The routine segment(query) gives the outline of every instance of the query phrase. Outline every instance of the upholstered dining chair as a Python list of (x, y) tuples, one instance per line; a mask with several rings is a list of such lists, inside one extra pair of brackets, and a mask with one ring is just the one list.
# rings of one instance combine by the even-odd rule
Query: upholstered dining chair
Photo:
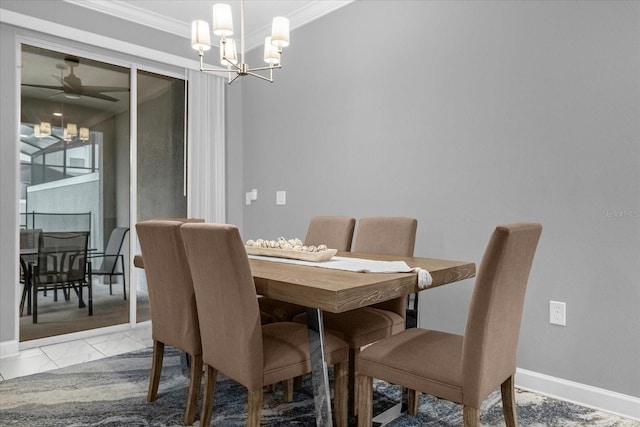
[[(330, 248), (340, 251), (350, 251), (356, 222), (355, 218), (344, 216), (316, 216), (311, 218), (304, 241), (304, 245), (309, 246), (311, 245), (316, 246), (323, 244)], [(295, 316), (305, 312), (305, 308), (299, 305), (286, 302), (266, 297), (262, 297), (258, 300), (261, 312), (269, 314), (274, 317), (277, 321), (291, 321)]]
[(418, 391), (409, 393), (409, 414), (416, 415), (418, 408), (420, 391), (463, 405), (463, 423), (465, 427), (480, 426), (480, 406), (484, 399), (499, 386), (501, 387), (503, 409), (506, 425), (512, 427), (517, 425), (514, 391), (514, 381), (518, 340), (526, 287), (534, 256), (542, 229), (542, 225), (535, 223), (516, 223), (508, 225), (498, 226), (492, 234), (480, 265), (469, 309), (464, 336), (419, 328), (410, 329), (377, 342), (363, 350), (358, 357), (358, 371), (357, 384), (359, 391), (358, 426), (370, 426), (372, 413), (372, 378), (377, 378)]
[[(262, 325), (249, 261), (239, 231), (235, 226), (226, 224), (184, 224), (181, 229), (194, 285), (200, 330), (207, 332), (202, 335), (203, 358), (205, 367), (205, 386), (200, 425), (208, 426), (212, 415), (214, 390), (218, 371), (247, 388), (248, 392), (248, 407), (247, 426), (260, 426), (263, 401), (263, 387), (307, 373), (311, 371), (307, 331), (304, 325), (291, 322), (279, 322)], [(333, 364), (335, 378), (334, 403), (337, 426), (346, 426), (347, 421), (346, 394), (346, 380), (348, 357), (348, 345), (341, 340), (325, 333), (325, 355), (327, 364)]]
[[(357, 414), (356, 400), (355, 373), (357, 369), (356, 357), (361, 347), (399, 332), (405, 329), (406, 303), (406, 298), (402, 297), (374, 305), (342, 313), (323, 313), (323, 322), (325, 330), (345, 340), (349, 345), (349, 401), (353, 403), (354, 414)], [(362, 254), (376, 254), (393, 255), (407, 257), (413, 256), (417, 226), (417, 219), (405, 217), (382, 217), (361, 218), (358, 223), (353, 251)], [(306, 313), (295, 317), (295, 321), (306, 323)]]
[(194, 423), (198, 396), (202, 377), (202, 350), (193, 283), (179, 227), (186, 221), (201, 221), (203, 220), (150, 220), (135, 224), (143, 257), (149, 297), (149, 302), (152, 326), (153, 354), (148, 393), (148, 402), (157, 400), (165, 345), (176, 347), (189, 355), (190, 361), (190, 380), (184, 419), (186, 426)]

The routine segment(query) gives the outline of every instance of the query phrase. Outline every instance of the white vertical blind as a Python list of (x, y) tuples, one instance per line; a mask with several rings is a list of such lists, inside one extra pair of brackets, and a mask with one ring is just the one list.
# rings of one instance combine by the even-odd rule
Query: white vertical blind
[(188, 178), (188, 217), (202, 218), (207, 222), (215, 222), (222, 223), (226, 222), (225, 186), (225, 79), (217, 76), (189, 69), (188, 74)]

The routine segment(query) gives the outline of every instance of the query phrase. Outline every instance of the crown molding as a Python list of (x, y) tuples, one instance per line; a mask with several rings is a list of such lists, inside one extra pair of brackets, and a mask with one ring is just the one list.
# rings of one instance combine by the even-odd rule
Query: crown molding
[(190, 38), (190, 24), (162, 15), (129, 4), (119, 0), (64, 0), (65, 2), (119, 18), (123, 19), (186, 38)]
[[(144, 9), (119, 0), (64, 0), (65, 2), (140, 24), (188, 39), (191, 33), (191, 23), (187, 23), (162, 15), (154, 13)], [(291, 30), (298, 28), (351, 3), (356, 0), (317, 0), (309, 2), (289, 15)], [(263, 44), (265, 35), (271, 33), (270, 25), (255, 29), (245, 35), (246, 50), (250, 50)]]

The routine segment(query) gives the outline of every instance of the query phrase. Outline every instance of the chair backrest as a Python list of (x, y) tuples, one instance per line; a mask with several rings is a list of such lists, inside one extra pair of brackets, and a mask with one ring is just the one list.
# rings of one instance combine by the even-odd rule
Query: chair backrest
[(361, 253), (392, 255), (407, 257), (412, 257), (414, 252), (416, 232), (417, 228), (417, 220), (413, 218), (401, 217), (375, 217), (363, 218), (359, 220), (357, 229), (356, 238), (353, 251)]
[(178, 348), (192, 355), (200, 355), (202, 351), (195, 297), (191, 275), (180, 231), (181, 221), (168, 221), (150, 220), (136, 224), (136, 228), (144, 261), (145, 272), (147, 283), (152, 324), (152, 335), (153, 339)]
[(101, 270), (115, 272), (118, 256), (121, 252), (126, 235), (129, 231), (129, 227), (117, 227), (112, 230), (104, 252), (106, 256), (102, 258), (103, 262)]
[(62, 231), (91, 231), (91, 222), (92, 216), (91, 212), (81, 213), (55, 213), (31, 212), (26, 214), (28, 219), (27, 224), (27, 228), (38, 228), (49, 231), (61, 232)]
[[(417, 220), (413, 218), (403, 217), (390, 217), (372, 217), (360, 219), (358, 223), (356, 238), (354, 246), (354, 252), (362, 253), (391, 255), (407, 257), (413, 256), (414, 252), (417, 224)], [(404, 319), (406, 316), (406, 298), (402, 297), (376, 304), (373, 307), (391, 311), (401, 315)]]
[(304, 243), (307, 246), (313, 245), (316, 246), (323, 244), (332, 249), (336, 249), (339, 251), (350, 251), (356, 222), (355, 218), (344, 216), (314, 216), (310, 221), (305, 238)]
[(43, 229), (20, 229), (20, 249), (38, 249), (39, 241), (39, 236)]
[(463, 386), (465, 403), (478, 408), (483, 399), (493, 390), (515, 372), (518, 341), (526, 288), (534, 256), (543, 227), (536, 223), (516, 223), (497, 227), (491, 237), (479, 267), (468, 315), (463, 345), (462, 362)]
[(255, 287), (248, 258), (239, 231), (235, 226), (226, 224), (191, 224), (183, 224), (181, 230), (193, 278), (201, 330), (208, 332), (202, 337), (203, 353), (203, 362), (211, 366), (251, 390), (257, 390), (263, 386), (263, 364), (262, 329)]
[(117, 227), (112, 230), (105, 250), (105, 254), (110, 255), (119, 255), (123, 245), (124, 240), (129, 229), (128, 227)]
[(38, 283), (81, 282), (86, 281), (87, 265), (87, 251), (89, 236), (89, 232), (82, 231), (80, 232), (41, 232), (39, 236), (38, 251), (37, 272), (36, 279)]

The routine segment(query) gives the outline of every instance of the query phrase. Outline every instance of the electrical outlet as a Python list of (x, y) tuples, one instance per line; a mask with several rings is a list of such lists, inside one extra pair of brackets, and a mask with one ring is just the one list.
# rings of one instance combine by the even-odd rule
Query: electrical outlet
[(566, 326), (566, 303), (564, 302), (550, 301), (549, 308), (549, 320), (550, 324), (553, 324), (562, 326)]

